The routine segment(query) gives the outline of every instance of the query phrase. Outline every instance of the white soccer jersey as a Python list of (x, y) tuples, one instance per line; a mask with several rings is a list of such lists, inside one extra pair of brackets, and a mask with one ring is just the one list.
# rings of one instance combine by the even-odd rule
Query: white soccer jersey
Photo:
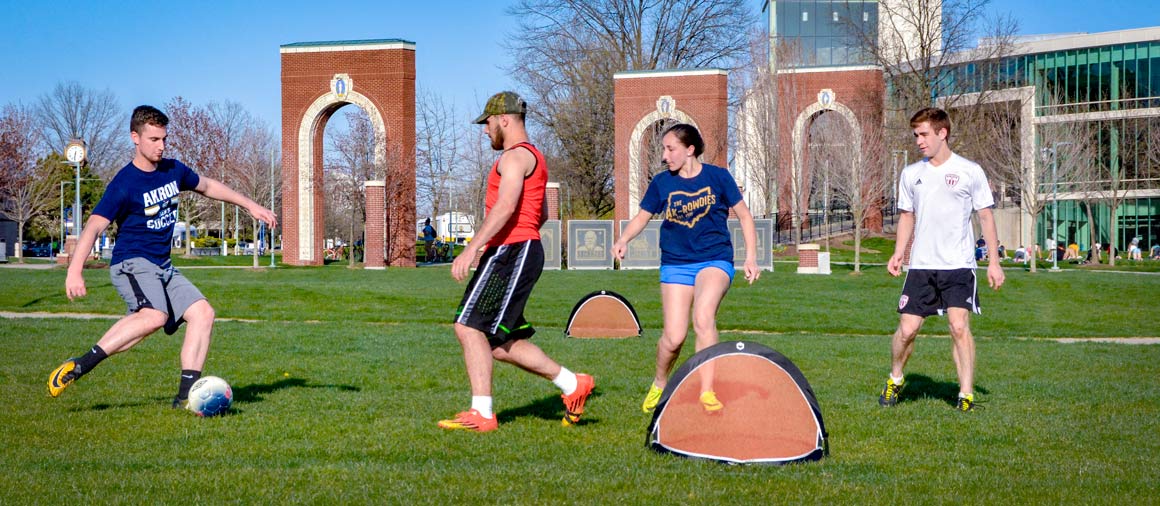
[(915, 216), (914, 238), (909, 265), (911, 269), (945, 270), (976, 267), (974, 252), (975, 244), (970, 218), (972, 211), (994, 206), (993, 198), (986, 176), (978, 164), (953, 153), (943, 165), (933, 166), (926, 158), (905, 168), (900, 176), (898, 206), (900, 210), (913, 212)]

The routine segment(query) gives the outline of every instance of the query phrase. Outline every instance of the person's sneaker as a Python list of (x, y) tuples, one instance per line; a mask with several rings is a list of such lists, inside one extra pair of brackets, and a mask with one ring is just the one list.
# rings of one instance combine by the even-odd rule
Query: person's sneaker
[(664, 390), (654, 384), (651, 384), (644, 401), (642, 405), (642, 411), (646, 413), (651, 413), (658, 404)]
[(563, 402), (565, 406), (565, 414), (562, 421), (562, 426), (570, 426), (578, 423), (581, 416), (584, 412), (586, 400), (594, 389), (594, 378), (586, 374), (576, 374), (577, 380), (577, 386), (575, 391), (570, 395), (562, 395)]
[(181, 399), (175, 396), (172, 402), (172, 408), (177, 409), (187, 409), (189, 404), (188, 398), (184, 399)]
[(893, 378), (888, 377), (879, 399), (879, 404), (886, 407), (893, 406), (898, 402), (900, 394), (904, 386), (905, 382), (895, 384)]
[[(970, 394), (966, 396), (959, 396), (957, 400), (955, 408), (962, 412), (967, 412), (974, 411), (977, 406), (973, 394)], [(983, 407), (979, 406), (980, 410)]]
[(478, 432), (488, 432), (498, 429), (498, 422), (496, 417), (488, 418), (484, 417), (475, 409), (471, 409), (457, 414), (454, 419), (440, 421), (437, 425), (441, 428), (449, 430), (462, 430)]
[(47, 383), (50, 397), (57, 397), (80, 376), (80, 369), (78, 368), (74, 358), (70, 358), (59, 366), (51, 373)]
[(718, 413), (723, 409), (723, 405), (719, 400), (714, 391), (701, 392), (699, 399), (702, 406), (707, 413), (712, 414)]

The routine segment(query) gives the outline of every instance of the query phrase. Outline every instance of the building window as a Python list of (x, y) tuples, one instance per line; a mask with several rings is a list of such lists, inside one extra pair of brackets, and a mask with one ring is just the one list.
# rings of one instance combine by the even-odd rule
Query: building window
[(802, 21), (804, 22), (808, 22), (808, 11), (803, 11), (802, 14)]

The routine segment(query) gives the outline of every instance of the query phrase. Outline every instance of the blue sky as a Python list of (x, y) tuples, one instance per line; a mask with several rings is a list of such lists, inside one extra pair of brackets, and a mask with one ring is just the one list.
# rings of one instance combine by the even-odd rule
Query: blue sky
[[(501, 43), (515, 27), (515, 21), (504, 13), (508, 1), (285, 1), (138, 2), (57, 0), (41, 2), (0, 0), (0, 103), (31, 103), (62, 81), (75, 80), (90, 88), (112, 90), (126, 111), (141, 103), (160, 105), (179, 95), (198, 105), (214, 100), (235, 100), (276, 129), (280, 126), (280, 45), (295, 42), (333, 40), (399, 38), (416, 42), (418, 84), (453, 104), (466, 123), (487, 96), (515, 84), (499, 68), (511, 62)], [(1160, 0), (993, 0), (992, 10), (1010, 12), (1020, 21), (1023, 33), (1094, 32), (1160, 25)], [(754, 0), (755, 12), (762, 2)]]

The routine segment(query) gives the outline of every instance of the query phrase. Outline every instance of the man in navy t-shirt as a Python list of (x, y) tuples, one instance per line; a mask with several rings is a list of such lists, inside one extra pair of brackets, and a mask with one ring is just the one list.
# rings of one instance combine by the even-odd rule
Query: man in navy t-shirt
[(70, 259), (66, 281), (66, 293), (70, 300), (87, 295), (83, 273), (84, 262), (96, 239), (113, 221), (117, 223), (117, 240), (112, 253), (110, 272), (113, 285), (127, 304), (128, 314), (112, 326), (86, 354), (66, 361), (53, 371), (48, 381), (49, 394), (56, 398), (67, 387), (109, 356), (129, 349), (157, 330), (164, 328), (167, 334), (173, 334), (183, 321), (187, 324), (181, 355), (181, 380), (172, 406), (184, 406), (193, 383), (200, 377), (210, 342), (215, 312), (200, 291), (170, 263), (170, 243), (177, 218), (178, 195), (183, 191), (194, 191), (211, 198), (244, 207), (250, 214), (274, 228), (277, 221), (274, 213), (219, 182), (199, 175), (177, 160), (163, 158), (167, 133), (168, 118), (159, 110), (150, 106), (139, 106), (133, 112), (130, 123), (130, 135), (136, 149), (133, 161), (120, 170), (110, 183), (86, 224)]

